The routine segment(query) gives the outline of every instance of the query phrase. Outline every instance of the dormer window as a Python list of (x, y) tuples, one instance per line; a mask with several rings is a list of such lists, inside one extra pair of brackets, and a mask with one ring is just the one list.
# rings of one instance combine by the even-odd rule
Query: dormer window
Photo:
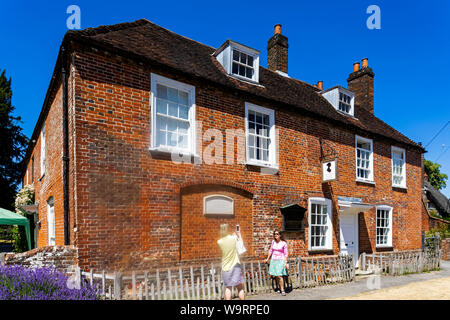
[(259, 82), (259, 51), (253, 49), (233, 41), (227, 40), (213, 55), (221, 64), (229, 75), (239, 79), (254, 82)]
[(333, 106), (336, 110), (348, 115), (354, 116), (354, 95), (355, 94), (340, 86), (336, 86), (326, 90), (321, 93), (323, 97), (327, 99)]
[(254, 61), (253, 56), (245, 54), (246, 53), (241, 52), (236, 49), (233, 49), (232, 73), (232, 74), (241, 76), (245, 77), (249, 79), (253, 79), (254, 69), (253, 65)]
[(339, 92), (339, 110), (346, 113), (350, 113), (351, 107), (351, 97), (348, 95), (342, 92)]

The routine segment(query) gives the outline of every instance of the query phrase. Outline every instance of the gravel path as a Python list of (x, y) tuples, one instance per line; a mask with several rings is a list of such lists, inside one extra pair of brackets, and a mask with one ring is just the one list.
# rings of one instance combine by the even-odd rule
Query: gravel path
[[(400, 276), (357, 276), (355, 282), (341, 284), (331, 285), (313, 288), (296, 289), (285, 296), (273, 293), (246, 297), (250, 300), (318, 300), (342, 298), (355, 299), (401, 299), (405, 297), (408, 299), (426, 299), (430, 293), (435, 297), (430, 299), (450, 299), (450, 261), (442, 261), (440, 271), (436, 271), (418, 274), (412, 274)], [(404, 287), (403, 289), (393, 287)]]

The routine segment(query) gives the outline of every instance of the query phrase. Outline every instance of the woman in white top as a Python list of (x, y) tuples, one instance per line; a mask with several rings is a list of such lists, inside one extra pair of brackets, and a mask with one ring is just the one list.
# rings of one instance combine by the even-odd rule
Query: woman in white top
[(221, 238), (217, 241), (222, 253), (222, 275), (226, 289), (225, 290), (225, 300), (231, 300), (233, 286), (237, 287), (239, 299), (244, 300), (245, 298), (243, 282), (244, 283), (242, 271), (238, 254), (236, 248), (237, 239), (241, 239), (241, 234), (237, 231), (233, 235), (228, 232), (228, 224), (221, 224), (219, 231)]

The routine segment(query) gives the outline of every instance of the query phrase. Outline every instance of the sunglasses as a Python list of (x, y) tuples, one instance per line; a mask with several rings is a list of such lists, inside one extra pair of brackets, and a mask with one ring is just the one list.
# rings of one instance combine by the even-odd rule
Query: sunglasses
[(274, 233), (274, 235), (281, 235), (278, 233)]

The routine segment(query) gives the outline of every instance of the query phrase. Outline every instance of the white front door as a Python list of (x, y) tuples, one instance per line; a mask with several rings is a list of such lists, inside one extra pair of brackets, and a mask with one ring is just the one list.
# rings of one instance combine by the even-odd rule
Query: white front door
[(351, 255), (352, 253), (354, 257), (355, 266), (357, 265), (359, 248), (358, 245), (358, 225), (357, 214), (341, 214), (340, 219), (340, 253)]

